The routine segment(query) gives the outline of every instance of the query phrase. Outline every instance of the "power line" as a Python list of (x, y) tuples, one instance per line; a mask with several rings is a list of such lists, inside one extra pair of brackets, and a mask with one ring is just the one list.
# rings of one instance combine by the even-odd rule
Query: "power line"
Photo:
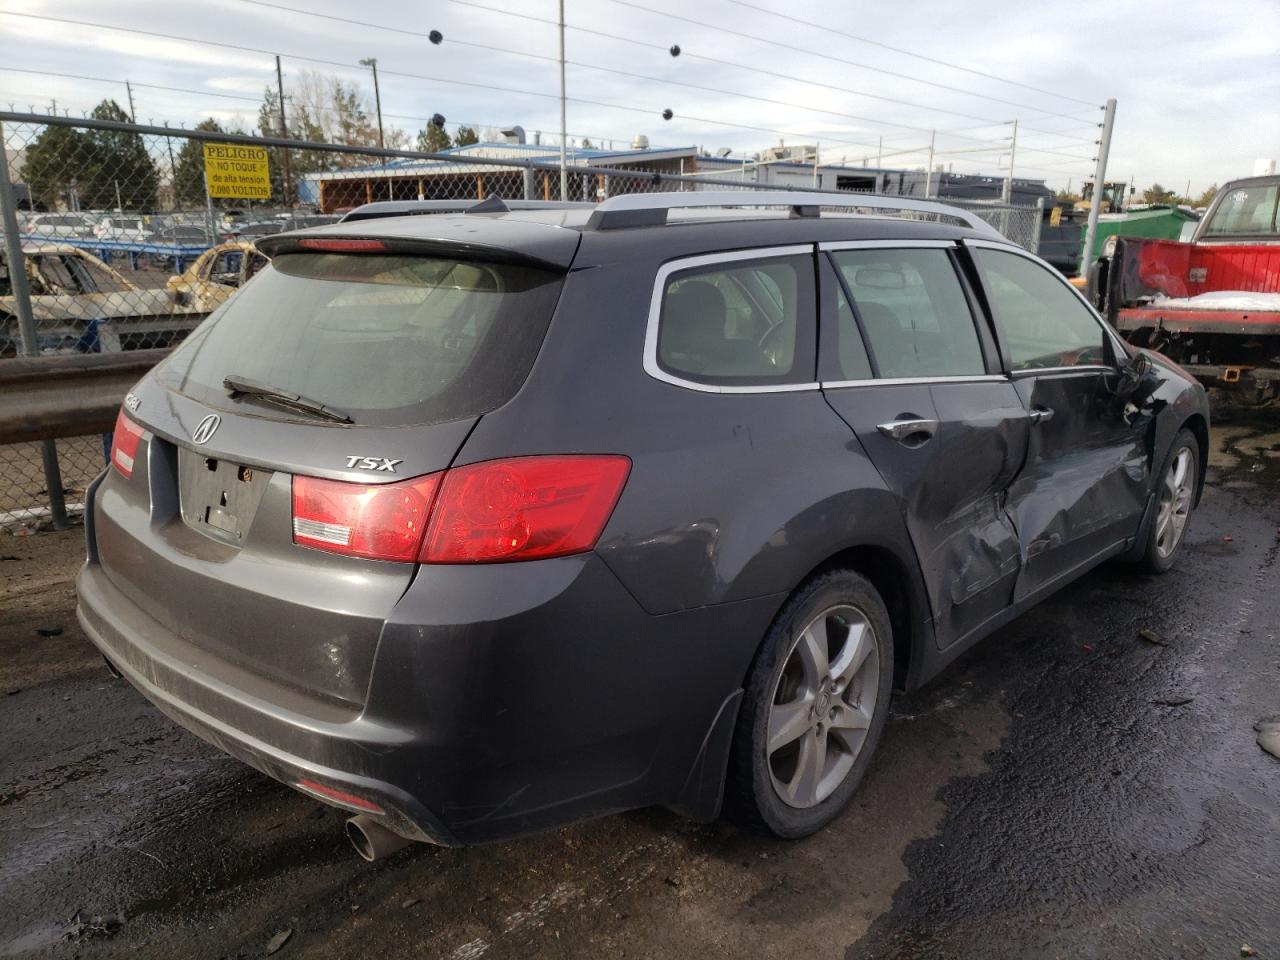
[[(193, 38), (133, 28), (128, 28), (74, 19), (21, 13), (10, 11), (0, 11), (0, 14), (4, 14), (32, 19), (49, 21), (156, 37), (181, 42), (186, 42), (209, 45), (270, 56), (275, 56), (273, 51), (243, 45), (200, 38)], [(818, 135), (726, 121), (681, 114), (681, 119), (699, 123), (774, 134), (786, 137), (802, 137), (867, 150), (873, 149), (870, 144), (849, 140), (828, 135)], [(384, 74), (431, 82), (471, 87), (518, 95), (531, 96), (546, 99), (557, 99), (556, 95), (545, 93), (476, 82), (414, 74), (409, 72), (383, 69)], [(655, 111), (651, 108), (613, 103), (586, 98), (569, 97), (571, 101), (605, 108), (652, 115)], [(603, 68), (599, 68), (588, 64), (574, 64), (591, 69), (602, 69), (641, 79), (646, 79), (720, 93), (727, 95), (738, 95), (731, 92), (674, 81), (670, 81)], [(206, 91), (185, 90), (184, 88), (166, 88), (159, 85), (138, 85), (208, 96), (219, 96), (227, 99), (250, 100), (257, 102), (255, 98), (226, 94), (217, 94)], [(354, 71), (353, 65), (321, 58), (287, 54), (292, 59), (324, 64)], [(310, 13), (276, 4), (266, 3), (256, 0), (258, 5), (275, 7), (296, 13)], [(869, 118), (858, 118), (853, 115), (842, 115), (832, 111), (819, 111), (875, 123), (892, 124), (888, 121), (879, 121)], [(766, 98), (749, 97), (749, 98), (795, 107), (802, 107), (802, 105), (770, 100)], [(924, 148), (895, 151), (900, 155), (923, 152)], [(420, 120), (425, 118), (388, 114), (395, 119)], [(379, 26), (358, 21), (351, 21), (346, 18), (330, 18), (366, 25)], [(983, 143), (995, 143), (991, 141), (971, 137), (963, 138)], [(102, 82), (119, 83), (105, 78), (83, 78), (101, 80)], [(384, 28), (399, 32), (401, 28)], [(924, 130), (925, 128), (907, 128)], [(992, 120), (992, 125), (998, 123)]]
[[(656, 10), (631, 0), (608, 0), (618, 5), (727, 34), (858, 68), (968, 96), (1034, 111), (1050, 116), (1070, 116), (1065, 114), (960, 88), (865, 64), (834, 55), (812, 50), (777, 40), (752, 34), (662, 10)], [(931, 111), (979, 119), (983, 118), (907, 101), (891, 100), (893, 102)], [(875, 96), (857, 91), (848, 91), (857, 96)]]
[[(276, 52), (227, 42), (196, 38), (67, 18), (0, 10), (0, 15), (4, 15), (135, 34), (261, 54), (274, 57)], [(442, 84), (454, 85), (558, 101), (559, 95), (451, 78), (437, 77), (387, 69), (383, 69), (382, 74)], [(680, 119), (693, 122), (769, 133), (786, 137), (800, 137), (868, 149), (868, 144), (833, 137), (730, 122), (681, 114)], [(573, 102), (653, 116), (658, 112), (652, 108), (633, 106), (577, 97), (567, 97)], [(296, 60), (319, 63), (348, 70), (355, 70), (352, 64), (289, 53), (280, 55)]]
[[(939, 134), (986, 128), (990, 126), (1005, 125), (1010, 121), (997, 120), (931, 107), (909, 101), (852, 91), (845, 87), (816, 80), (734, 62), (686, 50), (681, 50), (681, 56), (691, 59), (728, 67), (769, 77), (826, 89), (846, 95), (853, 94), (881, 100), (899, 105), (909, 106), (983, 121), (982, 125), (957, 128), (949, 130), (936, 130)], [(772, 100), (735, 92), (729, 92), (680, 81), (672, 81), (640, 74), (635, 74), (591, 64), (574, 63), (578, 66), (635, 78), (717, 92), (725, 92), (735, 96), (761, 100), (818, 112), (824, 112), (863, 122), (921, 132), (932, 132), (933, 128), (924, 126), (823, 110), (792, 102)], [(457, 5), (556, 27), (557, 21), (548, 18), (507, 10), (470, 0), (448, 0)], [(566, 29), (594, 36), (665, 52), (668, 48), (659, 44), (566, 23)], [(1094, 145), (1097, 140), (1068, 137), (1057, 132), (1023, 126), (1023, 130)], [(1075, 115), (1054, 113), (1045, 119), (1078, 119)], [(970, 137), (964, 138), (985, 143), (981, 138)], [(380, 29), (399, 30), (395, 28), (378, 25)], [(537, 56), (520, 53), (516, 53), (522, 56)], [(258, 0), (246, 0), (246, 2), (258, 2)], [(763, 42), (772, 42), (757, 37)]]
[(1008, 84), (1039, 93), (1090, 106), (1097, 106), (1088, 101), (961, 65), (948, 61), (921, 54), (872, 39), (837, 29), (830, 25), (806, 20), (790, 14), (784, 14), (745, 0), (728, 0), (728, 2), (786, 20), (808, 26), (917, 59), (965, 72), (974, 75)]
[[(131, 80), (134, 87), (138, 88), (232, 100), (252, 102), (261, 105), (262, 98), (224, 92), (191, 89)], [(112, 85), (124, 85), (127, 81), (109, 78), (34, 69), (0, 66), (0, 71), (96, 82)], [(468, 121), (456, 121), (445, 124), (450, 127), (489, 128), (501, 128), (502, 124)], [(425, 124), (431, 121), (430, 117), (384, 113), (385, 117), (399, 120), (419, 122)], [(332, 114), (342, 114), (341, 110), (320, 104), (309, 104), (306, 109)], [(597, 135), (594, 139), (603, 141), (624, 140), (629, 139), (624, 137), (601, 137)], [(578, 133), (570, 133), (576, 139), (591, 139), (593, 135)]]
[[(927, 131), (927, 128), (841, 112), (794, 102), (765, 97), (626, 71), (579, 61), (566, 61), (572, 66), (625, 77), (692, 89), (819, 113), (860, 122), (899, 127), (909, 130)], [(431, 33), (322, 13), (263, 0), (239, 0), (244, 3), (352, 25), (356, 25), (431, 40)], [(448, 43), (501, 53), (507, 55), (534, 59), (556, 63), (559, 58), (464, 40), (449, 36)]]

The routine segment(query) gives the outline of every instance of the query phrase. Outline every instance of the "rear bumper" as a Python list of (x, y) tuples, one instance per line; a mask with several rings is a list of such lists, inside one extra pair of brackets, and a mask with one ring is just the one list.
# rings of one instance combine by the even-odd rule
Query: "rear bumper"
[[(262, 686), (243, 676), (245, 683), (234, 686), (224, 664), (215, 674), (200, 666), (209, 656), (167, 631), (114, 587), (99, 564), (90, 559), (79, 575), (77, 616), (82, 627), (113, 668), (170, 718), (217, 748), (265, 774), (295, 788), (305, 779), (372, 801), (385, 811), (384, 823), (399, 834), (447, 846), (459, 843), (434, 815), (405, 790), (371, 772), (370, 766), (356, 758), (386, 755), (403, 736), (351, 714), (345, 718), (336, 712), (303, 709), (301, 694), (290, 704), (287, 695), (264, 699)], [(352, 812), (369, 812), (353, 805)]]
[(165, 714), (218, 748), (291, 787), (306, 779), (379, 805), (387, 827), (402, 835), (449, 846), (505, 838), (646, 805), (663, 804), (704, 819), (717, 815), (740, 686), (756, 646), (782, 598), (768, 597), (660, 616), (647, 615), (595, 554), (518, 564), (423, 568), (384, 626), (363, 706), (317, 697), (250, 671), (176, 635), (115, 587), (92, 552), (78, 580), (80, 623), (111, 664)]

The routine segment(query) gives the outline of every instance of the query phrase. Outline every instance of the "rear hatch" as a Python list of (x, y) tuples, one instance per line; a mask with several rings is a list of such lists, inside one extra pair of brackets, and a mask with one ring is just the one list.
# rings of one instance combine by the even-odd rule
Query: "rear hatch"
[(295, 489), (312, 477), (365, 485), (344, 507), (364, 503), (389, 484), (445, 470), (480, 416), (511, 398), (527, 376), (554, 310), (564, 270), (555, 264), (488, 260), (475, 250), (451, 253), (439, 247), (344, 239), (281, 243), (272, 264), (216, 312), (133, 392), (122, 415), (131, 421), (116, 430), (117, 451), (94, 503), (97, 556), (112, 584), (173, 634), (213, 655), (201, 669), (215, 669), (218, 658), (319, 698), (357, 706), (363, 702), (381, 627), (412, 578), (416, 564), (354, 556), (344, 545), (358, 528), (311, 522), (300, 538), (293, 514)]

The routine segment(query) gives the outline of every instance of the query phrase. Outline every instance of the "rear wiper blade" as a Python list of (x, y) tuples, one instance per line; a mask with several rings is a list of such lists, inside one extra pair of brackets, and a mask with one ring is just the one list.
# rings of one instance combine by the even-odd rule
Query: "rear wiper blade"
[(332, 422), (353, 423), (351, 417), (345, 413), (317, 401), (283, 389), (277, 388), (247, 378), (231, 375), (223, 378), (223, 386), (233, 397), (237, 395), (247, 395), (288, 408), (312, 414)]

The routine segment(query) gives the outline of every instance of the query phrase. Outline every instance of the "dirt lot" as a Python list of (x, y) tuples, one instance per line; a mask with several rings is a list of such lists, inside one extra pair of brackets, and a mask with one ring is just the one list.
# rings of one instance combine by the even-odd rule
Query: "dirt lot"
[(1113, 566), (1096, 572), (1005, 629), (926, 689), (898, 700), (877, 760), (851, 811), (815, 838), (787, 845), (744, 835), (727, 824), (696, 825), (659, 810), (614, 817), (517, 842), (460, 850), (413, 847), (373, 866), (357, 859), (340, 832), (343, 816), (242, 767), (171, 724), (122, 681), (112, 680), (75, 625), (73, 578), (81, 554), (79, 530), (0, 541), (0, 956), (257, 957), (288, 930), (280, 957), (809, 957), (1238, 957), (1246, 943), (1264, 957), (1280, 957), (1280, 764), (1255, 746), (1252, 723), (1280, 711), (1280, 431), (1275, 413), (1219, 425), (1209, 485), (1180, 567), (1165, 578), (1143, 578)]

